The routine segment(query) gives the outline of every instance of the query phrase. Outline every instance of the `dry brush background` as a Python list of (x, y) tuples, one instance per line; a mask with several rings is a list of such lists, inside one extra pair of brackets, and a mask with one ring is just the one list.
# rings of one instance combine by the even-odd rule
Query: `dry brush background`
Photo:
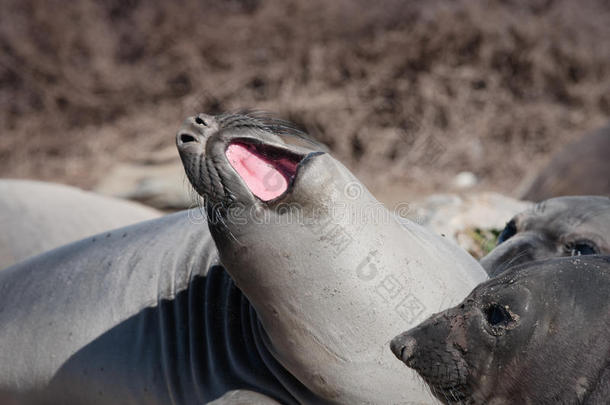
[(479, 1), (429, 0), (425, 1), (303, 0), (62, 1), (0, 0), (0, 177), (22, 177), (58, 181), (91, 189), (117, 161), (143, 160), (173, 143), (173, 134), (185, 116), (198, 112), (212, 113), (246, 107), (267, 110), (294, 121), (323, 142), (379, 195), (399, 194), (403, 198), (450, 189), (450, 180), (460, 171), (473, 171), (481, 181), (477, 187), (514, 195), (519, 184), (564, 144), (607, 122), (610, 116), (610, 2), (605, 0), (495, 0)]

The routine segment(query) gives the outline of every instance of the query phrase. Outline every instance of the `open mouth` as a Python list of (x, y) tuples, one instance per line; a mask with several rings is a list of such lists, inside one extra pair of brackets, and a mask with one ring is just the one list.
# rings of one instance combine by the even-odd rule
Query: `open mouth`
[(261, 143), (248, 143), (243, 140), (237, 140), (230, 143), (225, 152), (226, 157), (233, 168), (244, 181), (252, 194), (264, 201), (270, 201), (284, 194), (288, 189), (296, 176), (299, 163), (303, 160), (304, 156), (285, 149)]

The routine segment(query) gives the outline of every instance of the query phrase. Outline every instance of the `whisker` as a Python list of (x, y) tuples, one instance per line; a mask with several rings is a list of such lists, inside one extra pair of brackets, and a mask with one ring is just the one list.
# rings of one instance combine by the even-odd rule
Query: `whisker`
[(221, 225), (225, 228), (227, 232), (232, 238), (235, 242), (242, 246), (244, 246), (244, 244), (240, 242), (234, 234), (233, 234), (223, 218), (221, 211), (220, 213), (220, 208), (215, 208), (217, 217), (220, 222)]
[(517, 254), (510, 258), (504, 261), (498, 266), (498, 270), (500, 270), (495, 274), (500, 274), (510, 267), (514, 262), (518, 260), (524, 256), (528, 253), (528, 248), (525, 248), (518, 252), (517, 253)]

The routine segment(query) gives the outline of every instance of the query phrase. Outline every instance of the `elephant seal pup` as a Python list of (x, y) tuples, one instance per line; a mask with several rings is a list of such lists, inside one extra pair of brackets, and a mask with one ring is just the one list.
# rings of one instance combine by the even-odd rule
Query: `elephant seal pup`
[(26, 180), (16, 180), (0, 179), (0, 256), (0, 270), (24, 259), (82, 238), (116, 228), (159, 217), (160, 212), (139, 204), (103, 196), (81, 190), (76, 188), (58, 184)]
[(257, 115), (233, 114), (214, 116), (201, 114), (187, 119), (177, 134), (177, 144), (188, 178), (197, 192), (204, 197), (210, 230), (218, 248), (222, 263), (256, 310), (266, 335), (263, 342), (276, 359), (309, 390), (327, 402), (346, 404), (387, 404), (430, 403), (429, 395), (409, 370), (395, 361), (388, 347), (389, 337), (399, 332), (404, 324), (414, 325), (426, 315), (460, 300), (477, 284), (486, 278), (484, 271), (468, 254), (453, 244), (410, 222), (403, 223), (379, 203), (346, 168), (328, 154), (312, 148), (292, 146), (283, 142), (280, 135), (295, 133), (288, 124)]
[(497, 247), (479, 261), (491, 277), (495, 276), (511, 266), (527, 262), (555, 257), (597, 254), (610, 254), (610, 198), (598, 196), (580, 196), (576, 197), (560, 197), (547, 200), (537, 204), (530, 209), (518, 214), (509, 221), (499, 237)]
[(602, 195), (610, 197), (610, 154), (610, 125), (587, 134), (563, 147), (537, 175), (533, 180), (526, 180), (527, 184), (521, 187), (526, 189), (520, 195), (520, 199), (538, 202), (549, 198), (568, 195)]
[(460, 305), (435, 315), (416, 327), (394, 338), (390, 346), (397, 357), (420, 374), (429, 386), (433, 394), (446, 404), (605, 404), (610, 396), (610, 340), (607, 333), (610, 328), (610, 256), (585, 256), (569, 258), (557, 258), (518, 266), (478, 286)]
[(190, 210), (96, 235), (25, 260), (0, 272), (0, 401), (31, 405), (155, 405), (168, 404), (185, 405), (205, 403), (224, 397), (220, 403), (229, 403), (244, 396), (228, 393), (235, 390), (253, 391), (286, 404), (323, 402), (307, 389), (277, 361), (265, 342), (267, 338), (255, 311), (218, 262), (216, 249), (200, 211)]

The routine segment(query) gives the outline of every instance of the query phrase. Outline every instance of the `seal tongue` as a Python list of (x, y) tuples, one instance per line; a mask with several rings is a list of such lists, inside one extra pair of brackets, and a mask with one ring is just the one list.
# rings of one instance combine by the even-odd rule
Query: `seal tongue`
[(252, 193), (263, 201), (268, 201), (278, 197), (284, 193), (288, 188), (289, 181), (294, 177), (298, 163), (287, 157), (281, 157), (277, 159), (270, 159), (261, 154), (253, 147), (236, 143), (228, 146), (225, 154), (230, 164), (245, 182)]

